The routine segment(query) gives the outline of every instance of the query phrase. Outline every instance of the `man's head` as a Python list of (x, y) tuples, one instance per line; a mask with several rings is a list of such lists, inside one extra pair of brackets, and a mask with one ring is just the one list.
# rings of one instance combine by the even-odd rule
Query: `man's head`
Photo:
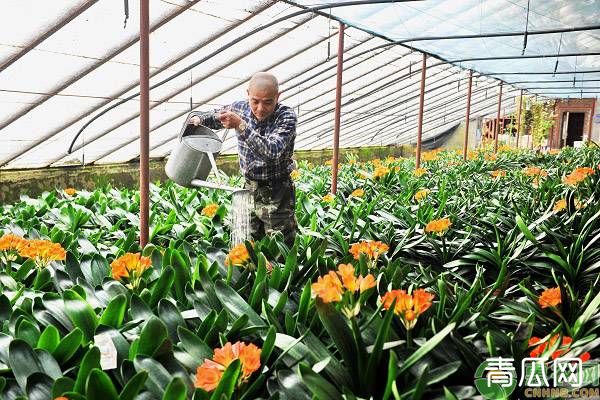
[(262, 121), (268, 118), (274, 111), (278, 101), (279, 95), (279, 91), (278, 82), (274, 75), (264, 72), (259, 72), (253, 75), (249, 83), (248, 92), (248, 99), (252, 112), (257, 119), (257, 120)]

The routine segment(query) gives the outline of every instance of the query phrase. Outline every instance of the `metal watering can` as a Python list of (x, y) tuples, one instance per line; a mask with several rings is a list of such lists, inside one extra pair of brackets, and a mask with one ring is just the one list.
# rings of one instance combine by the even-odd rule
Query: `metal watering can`
[(188, 187), (204, 187), (224, 190), (232, 192), (232, 203), (231, 236), (232, 246), (241, 243), (250, 238), (250, 211), (253, 206), (253, 199), (249, 190), (221, 184), (217, 182), (211, 182), (205, 181), (212, 170), (219, 181), (221, 177), (215, 161), (221, 150), (228, 133), (228, 129), (221, 140), (210, 128), (202, 125), (195, 126), (187, 123), (192, 116), (191, 113), (186, 119), (178, 137), (178, 141), (165, 166), (165, 171), (168, 177), (181, 186)]

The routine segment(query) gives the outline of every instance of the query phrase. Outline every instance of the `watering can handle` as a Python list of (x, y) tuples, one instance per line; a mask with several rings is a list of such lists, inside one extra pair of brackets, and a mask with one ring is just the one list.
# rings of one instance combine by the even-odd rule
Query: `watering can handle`
[(190, 113), (189, 113), (180, 132), (178, 137), (178, 141), (181, 142), (183, 137), (184, 137), (187, 129), (190, 126), (189, 121), (192, 117), (196, 116), (200, 118), (202, 121), (203, 117), (214, 115), (215, 115), (215, 113), (209, 112), (201, 112), (195, 111)]

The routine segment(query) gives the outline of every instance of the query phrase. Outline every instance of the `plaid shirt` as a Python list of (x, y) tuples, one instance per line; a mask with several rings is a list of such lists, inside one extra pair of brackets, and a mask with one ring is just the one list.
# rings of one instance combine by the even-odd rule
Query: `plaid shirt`
[[(233, 103), (228, 109), (237, 114), (246, 122), (247, 128), (241, 133), (236, 131), (238, 140), (238, 150), (240, 167), (246, 178), (257, 181), (268, 181), (288, 178), (290, 173), (294, 168), (293, 156), (297, 117), (292, 108), (277, 103), (274, 113), (264, 121), (258, 121), (251, 110), (248, 101), (239, 101)], [(209, 115), (198, 113), (194, 113), (204, 120), (203, 125), (213, 129), (224, 129), (214, 113)]]

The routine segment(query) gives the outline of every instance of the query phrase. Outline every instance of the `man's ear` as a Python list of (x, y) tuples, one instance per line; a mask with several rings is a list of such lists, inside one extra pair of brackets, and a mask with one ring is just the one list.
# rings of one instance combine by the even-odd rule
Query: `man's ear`
[(275, 102), (277, 105), (281, 92), (278, 92), (275, 98)]

